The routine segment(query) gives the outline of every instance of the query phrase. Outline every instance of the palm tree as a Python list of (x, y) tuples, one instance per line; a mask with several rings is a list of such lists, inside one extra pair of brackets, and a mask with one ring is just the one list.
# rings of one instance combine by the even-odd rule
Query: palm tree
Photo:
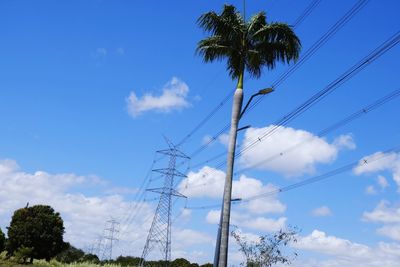
[(210, 36), (200, 41), (197, 47), (197, 53), (201, 55), (206, 63), (211, 61), (227, 59), (227, 69), (232, 79), (237, 81), (237, 88), (235, 92), (233, 102), (229, 145), (228, 149), (227, 166), (219, 235), (220, 237), (220, 245), (217, 241), (216, 254), (216, 258), (215, 265), (222, 267), (227, 267), (227, 258), (229, 231), (229, 225), (233, 169), (237, 132), (238, 124), (242, 107), (243, 95), (243, 82), (245, 73), (249, 73), (251, 77), (258, 78), (261, 76), (263, 67), (270, 69), (274, 68), (277, 62), (287, 63), (297, 60), (301, 47), (300, 41), (290, 26), (284, 23), (267, 23), (265, 11), (258, 13), (251, 17), (249, 21), (246, 21), (233, 5), (224, 5), (222, 12), (218, 14), (212, 11), (204, 14), (198, 19), (198, 23), (201, 28), (210, 33)]

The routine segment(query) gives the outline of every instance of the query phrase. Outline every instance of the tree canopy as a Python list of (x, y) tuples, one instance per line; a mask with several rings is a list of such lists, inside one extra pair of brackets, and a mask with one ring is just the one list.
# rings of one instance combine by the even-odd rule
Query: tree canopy
[(6, 242), (5, 236), (0, 227), (0, 252), (2, 252), (5, 248), (5, 240)]
[(63, 241), (64, 228), (62, 219), (59, 213), (54, 211), (52, 207), (45, 205), (35, 205), (35, 206), (19, 209), (14, 212), (10, 225), (8, 228), (8, 240), (6, 249), (10, 255), (12, 255), (21, 248), (31, 248), (31, 252), (29, 256), (32, 262), (33, 258), (49, 260), (60, 252), (65, 248), (65, 244)]
[(242, 85), (244, 72), (247, 71), (253, 77), (258, 78), (261, 76), (262, 68), (265, 66), (270, 69), (274, 68), (277, 61), (284, 62), (289, 62), (297, 59), (299, 55), (301, 47), (300, 41), (290, 26), (284, 23), (267, 23), (266, 12), (260, 12), (251, 17), (249, 21), (246, 21), (233, 5), (224, 5), (222, 12), (219, 14), (213, 11), (203, 14), (198, 20), (199, 26), (212, 35), (200, 41), (197, 47), (197, 52), (202, 55), (205, 62), (211, 62), (215, 60), (227, 59), (227, 69), (232, 79), (238, 78), (238, 84)]

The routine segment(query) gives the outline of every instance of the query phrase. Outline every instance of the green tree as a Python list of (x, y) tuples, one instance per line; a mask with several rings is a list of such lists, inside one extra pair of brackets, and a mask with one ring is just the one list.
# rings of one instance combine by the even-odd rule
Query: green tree
[(183, 258), (178, 258), (174, 260), (173, 260), (170, 265), (172, 267), (190, 267), (191, 265), (190, 261), (187, 260)]
[(99, 264), (100, 262), (100, 261), (97, 255), (93, 254), (92, 254), (88, 253), (90, 254), (85, 254), (80, 260), (80, 262), (87, 262), (95, 264)]
[(290, 26), (284, 23), (267, 23), (265, 11), (253, 15), (248, 22), (232, 5), (225, 5), (220, 15), (213, 11), (203, 14), (198, 20), (199, 26), (211, 34), (210, 36), (200, 41), (197, 47), (197, 53), (201, 55), (206, 63), (211, 61), (227, 59), (227, 69), (232, 79), (237, 80), (237, 89), (235, 90), (231, 121), (230, 138), (228, 149), (228, 153), (225, 186), (224, 190), (221, 228), (220, 232), (221, 240), (219, 246), (220, 250), (218, 266), (227, 266), (230, 208), (231, 202), (232, 178), (237, 132), (242, 107), (243, 95), (243, 84), (245, 72), (258, 79), (261, 75), (264, 66), (272, 70), (275, 66), (276, 62), (288, 63), (297, 59), (299, 55), (301, 47), (300, 41)]
[(137, 257), (128, 256), (124, 256), (120, 255), (122, 256), (117, 257), (115, 261), (115, 263), (120, 265), (123, 266), (139, 266), (140, 262), (141, 262), (141, 258)]
[(4, 234), (1, 229), (0, 227), (0, 252), (4, 251), (5, 247), (6, 239)]
[(12, 255), (20, 248), (33, 248), (29, 256), (32, 262), (33, 258), (50, 260), (53, 257), (59, 253), (65, 248), (65, 244), (63, 241), (64, 228), (62, 219), (59, 213), (54, 211), (52, 207), (45, 205), (37, 205), (35, 206), (22, 208), (15, 211), (8, 229), (8, 241), (6, 247), (8, 253)]
[(69, 264), (70, 263), (77, 262), (81, 260), (84, 257), (85, 253), (80, 249), (76, 248), (68, 243), (66, 243), (65, 246), (66, 248), (58, 254), (56, 255), (55, 259), (60, 262)]
[(273, 234), (269, 235), (260, 236), (258, 242), (250, 242), (237, 231), (233, 231), (232, 235), (238, 244), (239, 245), (239, 249), (243, 254), (247, 260), (240, 266), (251, 267), (269, 267), (279, 263), (284, 264), (290, 264), (293, 258), (297, 256), (297, 253), (293, 253), (293, 257), (285, 254), (285, 248), (289, 243), (293, 243), (297, 242), (296, 235), (297, 237), (298, 232), (296, 228), (287, 228), (289, 229), (279, 231)]

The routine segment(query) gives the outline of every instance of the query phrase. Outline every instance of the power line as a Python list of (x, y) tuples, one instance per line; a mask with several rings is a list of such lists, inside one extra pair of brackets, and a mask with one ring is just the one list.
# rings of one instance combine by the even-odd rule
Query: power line
[[(297, 117), (309, 109), (314, 105), (320, 101), (339, 87), (344, 83), (353, 77), (366, 67), (372, 63), (395, 46), (400, 42), (400, 30), (358, 62), (336, 79), (327, 86), (315, 94), (296, 108), (274, 123), (272, 128), (268, 130), (256, 138), (249, 142), (249, 144), (240, 150), (235, 156), (236, 158), (254, 147), (264, 139), (270, 136), (278, 130), (280, 126), (284, 126)], [(217, 169), (218, 168), (224, 165), (226, 161), (224, 161), (217, 165)]]
[(303, 22), (318, 5), (321, 1), (322, 0), (313, 0), (306, 8), (302, 13), (295, 21), (293, 24), (294, 29), (295, 28)]
[[(393, 152), (400, 152), (400, 146), (398, 145), (384, 151), (379, 155), (373, 158), (363, 157), (362, 159), (343, 165), (340, 167), (322, 174), (305, 179), (303, 181), (291, 184), (265, 193), (252, 196), (253, 197), (243, 198), (236, 202), (231, 202), (234, 204), (249, 202), (257, 199), (264, 198), (278, 194), (296, 189), (316, 183), (327, 179), (348, 171), (358, 166), (363, 166), (383, 159), (389, 156)], [(212, 204), (214, 205), (196, 206), (191, 207), (189, 206), (185, 208), (193, 210), (206, 209), (210, 209), (220, 207), (220, 204)]]
[[(299, 60), (286, 71), (273, 83), (271, 87), (275, 89), (281, 84), (314, 54), (319, 49), (335, 34), (343, 27), (366, 5), (369, 0), (360, 0), (346, 13), (322, 36), (305, 52)], [(216, 134), (206, 143), (202, 145), (199, 149), (195, 150), (191, 155), (191, 159), (205, 149), (216, 140), (224, 133), (229, 129), (231, 123), (228, 123)], [(250, 105), (248, 109), (246, 115), (266, 97), (262, 95), (255, 101)]]
[[(189, 140), (193, 135), (196, 132), (220, 110), (225, 104), (225, 103), (231, 99), (235, 90), (234, 88), (229, 94), (224, 97), (222, 101), (213, 109), (212, 109), (210, 113), (206, 115), (206, 117), (197, 124), (177, 145), (178, 147)], [(313, 10), (317, 7), (321, 0), (313, 0), (310, 5), (306, 7), (306, 8), (294, 22), (292, 27), (296, 28), (311, 14)], [(206, 147), (212, 143), (224, 132), (230, 127), (230, 123), (214, 136), (200, 148), (191, 154), (191, 158), (202, 151)]]
[[(400, 96), (400, 88), (391, 92), (383, 97), (376, 100), (372, 103), (362, 108), (348, 116), (334, 123), (320, 131), (317, 135), (318, 137), (322, 137), (331, 132), (359, 118), (376, 109)], [(281, 152), (271, 156), (268, 158), (260, 161), (245, 168), (236, 171), (234, 175), (238, 175), (238, 174), (250, 169), (269, 162), (277, 158), (281, 157), (303, 145), (309, 142), (311, 138), (303, 142), (298, 143), (293, 146), (281, 151)]]

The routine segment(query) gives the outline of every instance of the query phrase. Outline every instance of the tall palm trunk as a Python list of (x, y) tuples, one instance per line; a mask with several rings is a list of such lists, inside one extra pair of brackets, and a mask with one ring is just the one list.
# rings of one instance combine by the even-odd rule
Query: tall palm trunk
[(243, 71), (238, 80), (237, 88), (234, 94), (234, 98), (232, 110), (231, 124), (230, 135), (230, 139), (228, 149), (227, 161), (226, 178), (225, 182), (223, 199), (222, 210), (222, 215), (220, 224), (221, 230), (221, 241), (219, 251), (218, 267), (227, 267), (228, 251), (229, 227), (231, 204), (232, 180), (236, 145), (238, 124), (239, 122), (243, 99)]

